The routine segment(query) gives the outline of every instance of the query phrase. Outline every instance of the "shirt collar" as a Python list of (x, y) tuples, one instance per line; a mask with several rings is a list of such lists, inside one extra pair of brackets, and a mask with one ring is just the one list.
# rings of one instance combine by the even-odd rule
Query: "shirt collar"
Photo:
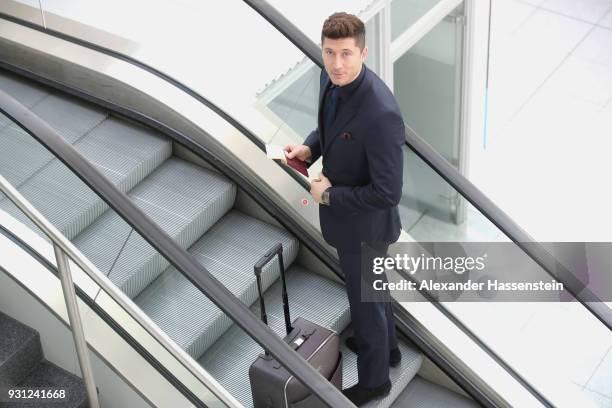
[(352, 94), (362, 81), (365, 75), (366, 67), (363, 63), (362, 68), (360, 73), (357, 78), (348, 84), (343, 86), (338, 87), (334, 85), (331, 86), (337, 88), (338, 96), (341, 99), (346, 100)]

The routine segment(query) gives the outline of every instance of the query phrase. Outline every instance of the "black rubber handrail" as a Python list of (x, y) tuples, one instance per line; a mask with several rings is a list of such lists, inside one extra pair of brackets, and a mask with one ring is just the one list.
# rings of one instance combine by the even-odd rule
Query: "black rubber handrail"
[(186, 277), (192, 283), (259, 344), (266, 349), (306, 386), (326, 404), (331, 407), (354, 407), (346, 397), (330, 383), (314, 368), (295, 352), (267, 326), (260, 321), (255, 315), (189, 253), (183, 249), (122, 192), (103, 175), (69, 143), (44, 121), (9, 95), (0, 90), (0, 111), (49, 150), (95, 192), (152, 246)]

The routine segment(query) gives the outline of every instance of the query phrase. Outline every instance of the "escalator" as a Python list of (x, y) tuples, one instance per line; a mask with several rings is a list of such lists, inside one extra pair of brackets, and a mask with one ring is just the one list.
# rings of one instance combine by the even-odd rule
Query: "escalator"
[[(239, 299), (253, 311), (253, 319), (259, 315), (253, 266), (259, 258), (278, 243), (282, 243), (292, 315), (303, 317), (346, 336), (350, 331), (349, 307), (344, 289), (339, 281), (300, 264), (297, 259), (301, 243), (286, 230), (242, 211), (236, 201), (240, 188), (219, 172), (176, 155), (171, 140), (161, 133), (88, 103), (3, 70), (0, 74), (0, 87), (51, 126), (118, 189), (128, 195), (134, 203)], [(247, 368), (262, 351), (261, 347), (160, 254), (58, 159), (7, 117), (2, 117), (0, 124), (0, 173), (176, 343), (195, 360), (244, 406), (252, 406)], [(406, 339), (401, 339), (402, 363), (391, 371), (392, 391), (387, 397), (368, 406), (386, 407), (418, 404), (440, 407), (476, 406), (469, 399), (416, 376), (423, 361), (423, 354)], [(281, 304), (278, 263), (271, 263), (262, 274), (270, 326), (281, 337), (284, 333)], [(343, 388), (357, 383), (356, 356), (343, 347)], [(0, 203), (0, 208), (33, 229), (38, 230), (5, 196)]]
[[(250, 102), (235, 101), (235, 112), (218, 108), (185, 85), (135, 59), (50, 30), (29, 26), (35, 31), (80, 47), (62, 54), (64, 44), (51, 47), (59, 56), (49, 55), (38, 35), (28, 39), (20, 29), (14, 37), (0, 39), (0, 88), (49, 125), (113, 185), (113, 190), (121, 192), (198, 264), (201, 274), (210, 274), (241, 303), (251, 309), (246, 319), (256, 323), (259, 316), (253, 264), (274, 245), (282, 243), (292, 317), (302, 316), (347, 336), (351, 332), (348, 304), (333, 252), (321, 245), (321, 235), (309, 228), (307, 209), (301, 206), (295, 195), (285, 194), (285, 190), (298, 191), (297, 198), (307, 197), (303, 178), (276, 168), (272, 178), (245, 153), (264, 163), (257, 119), (244, 126), (233, 117), (252, 119)], [(185, 269), (173, 266), (168, 255), (152, 242), (153, 234), (144, 233), (139, 224), (110, 203), (107, 190), (96, 188), (59, 153), (52, 153), (10, 118), (0, 115), (0, 173), (97, 267), (126, 297), (125, 307), (144, 314), (171, 339), (172, 347), (183, 350), (191, 363), (204, 369), (240, 405), (251, 406), (248, 367), (262, 351), (252, 332), (238, 323), (241, 317), (222, 308), (205, 286)], [(427, 318), (412, 318), (401, 305), (395, 308), (403, 357), (401, 367), (391, 369), (392, 392), (387, 398), (369, 406), (413, 406), (434, 407), (510, 406), (511, 394), (527, 394), (533, 404), (518, 404), (514, 406), (553, 406), (469, 328), (436, 302), (431, 303), (445, 316), (444, 325), (459, 333), (440, 341), (429, 329), (434, 325)], [(438, 186), (446, 182), (475, 207), (479, 217), (491, 220), (494, 231), (517, 242), (522, 240), (521, 230), (496, 212), (495, 207), (461, 177), (451, 177), (457, 171), (443, 159), (422, 153), (430, 148), (418, 137), (408, 133), (404, 160), (425, 169)], [(464, 334), (504, 372), (519, 386), (501, 396), (489, 372), (475, 372), (463, 351), (449, 349)], [(272, 262), (262, 273), (270, 325), (277, 336), (284, 336), (278, 265)], [(286, 21), (274, 21), (274, 14), (267, 20), (307, 55), (295, 72), (309, 72), (303, 78), (316, 78), (320, 49), (291, 30)], [(429, 182), (404, 178), (406, 207), (423, 205), (418, 184)], [(344, 348), (344, 388), (356, 383), (356, 357)], [(0, 209), (43, 235), (6, 197), (0, 197)], [(218, 126), (204, 127), (200, 116), (209, 121), (216, 115), (238, 134), (239, 145)], [(162, 98), (146, 86), (152, 72), (162, 84), (152, 88), (173, 88)], [(120, 60), (133, 66), (135, 74), (126, 82), (125, 66), (113, 70)], [(288, 89), (308, 90), (309, 83), (296, 81)], [(277, 136), (285, 123), (283, 115), (279, 128), (266, 131)], [(103, 56), (96, 67), (85, 59)], [(94, 49), (79, 61), (65, 54), (82, 55)], [(218, 141), (223, 145), (231, 154), (215, 148)], [(188, 104), (174, 102), (187, 94)], [(285, 210), (294, 206), (306, 215)], [(528, 254), (542, 265), (542, 256)], [(206, 406), (194, 397), (194, 406)], [(594, 303), (584, 306), (593, 312)], [(310, 106), (298, 106), (308, 113)], [(245, 2), (261, 6), (264, 2)]]

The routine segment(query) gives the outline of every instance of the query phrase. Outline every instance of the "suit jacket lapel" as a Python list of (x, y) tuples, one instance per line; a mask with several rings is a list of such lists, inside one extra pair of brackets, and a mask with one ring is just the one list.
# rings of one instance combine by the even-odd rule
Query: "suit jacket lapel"
[(320, 85), (319, 100), (317, 121), (318, 125), (320, 140), (321, 151), (325, 150), (324, 149), (325, 143), (325, 135), (323, 129), (323, 109), (324, 97), (326, 90), (329, 86), (331, 81), (325, 72), (322, 83)]
[(326, 89), (330, 86), (330, 80), (326, 73), (325, 72), (324, 78), (321, 84), (320, 83), (319, 102), (319, 117), (320, 115), (323, 107), (324, 97)]

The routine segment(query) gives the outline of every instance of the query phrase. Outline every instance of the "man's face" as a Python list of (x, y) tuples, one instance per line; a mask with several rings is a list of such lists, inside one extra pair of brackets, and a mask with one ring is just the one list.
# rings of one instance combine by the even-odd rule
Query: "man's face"
[(348, 84), (357, 78), (362, 68), (363, 63), (367, 55), (367, 46), (362, 51), (355, 43), (355, 38), (350, 38), (332, 39), (324, 37), (322, 49), (325, 68), (333, 84), (340, 86)]

